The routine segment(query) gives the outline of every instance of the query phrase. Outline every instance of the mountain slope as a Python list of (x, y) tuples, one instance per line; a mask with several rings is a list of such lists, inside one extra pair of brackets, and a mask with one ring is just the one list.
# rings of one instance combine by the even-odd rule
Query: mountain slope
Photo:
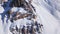
[[(40, 4), (39, 4), (37, 0), (33, 0), (32, 5), (35, 7), (37, 16), (39, 17), (39, 20), (37, 21), (41, 21), (39, 22), (43, 24), (43, 30), (42, 34), (60, 34), (59, 22), (58, 21), (50, 12), (50, 10), (49, 10), (45, 7), (43, 7), (45, 6), (40, 3), (43, 1), (39, 0)], [(0, 17), (0, 34), (4, 34), (3, 27), (4, 27), (1, 21), (1, 14)], [(8, 27), (6, 23), (5, 26), (6, 27), (7, 27), (5, 31), (6, 31), (7, 34), (10, 33), (8, 34), (12, 34), (8, 31), (10, 30), (6, 30), (9, 28), (10, 24), (10, 22), (7, 24), (9, 24)], [(3, 12), (3, 10), (1, 7), (0, 9), (2, 9), (2, 10), (0, 10), (1, 11)]]

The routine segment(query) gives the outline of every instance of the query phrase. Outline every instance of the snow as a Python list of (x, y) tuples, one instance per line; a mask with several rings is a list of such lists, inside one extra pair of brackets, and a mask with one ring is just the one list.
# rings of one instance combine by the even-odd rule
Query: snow
[[(43, 3), (40, 3), (40, 6), (39, 3), (37, 4), (38, 1), (35, 1), (34, 3), (32, 3), (36, 7), (36, 11), (37, 11), (36, 13), (38, 14), (39, 17), (40, 17), (40, 19), (41, 20), (44, 27), (43, 34), (59, 34), (60, 30), (59, 30), (59, 23), (58, 20), (50, 13), (50, 10), (49, 10), (45, 7), (44, 6)], [(57, 13), (59, 17), (60, 14), (59, 12)], [(34, 4), (35, 3), (35, 4)], [(57, 10), (56, 10), (57, 11)]]
[[(58, 20), (50, 13), (50, 9), (49, 11), (46, 7), (43, 6), (45, 5), (43, 5), (41, 0), (39, 0), (40, 2), (39, 4), (37, 0), (33, 0), (32, 4), (35, 8), (36, 9), (36, 13), (39, 18), (40, 23), (44, 24), (43, 25), (43, 29), (42, 34), (60, 34), (60, 20)], [(1, 15), (0, 16), (0, 34), (11, 34), (9, 30), (9, 27), (11, 23), (9, 21), (8, 25), (6, 22), (3, 26), (1, 19)], [(60, 13), (57, 9), (56, 11), (58, 12), (56, 12), (58, 16), (60, 17), (59, 14), (60, 16)], [(1, 14), (3, 12), (4, 9), (2, 8), (0, 8), (0, 11), (2, 11)], [(5, 33), (4, 31), (5, 28)]]
[(0, 13), (3, 13), (4, 10), (3, 7), (2, 8), (0, 4)]

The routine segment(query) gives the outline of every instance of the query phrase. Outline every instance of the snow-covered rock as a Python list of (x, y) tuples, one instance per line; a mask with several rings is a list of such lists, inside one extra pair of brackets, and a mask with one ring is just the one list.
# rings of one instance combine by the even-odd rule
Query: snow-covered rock
[[(52, 10), (52, 7), (45, 2), (44, 0), (33, 0), (32, 4), (35, 8), (36, 9), (36, 13), (39, 18), (39, 20), (38, 21), (40, 21), (40, 23), (42, 23), (43, 24), (43, 31), (42, 31), (42, 34), (60, 34), (60, 23), (59, 22), (60, 22), (60, 19), (58, 23), (58, 20), (50, 12), (50, 10)], [(8, 34), (12, 34), (9, 32), (9, 27), (11, 23), (10, 23), (10, 20), (8, 24), (6, 24), (3, 26), (1, 21), (1, 15), (0, 15), (0, 34), (6, 34), (4, 33), (3, 29), (5, 29), (6, 28), (5, 32)], [(59, 14), (60, 15), (60, 12), (59, 11), (53, 8), (53, 11), (55, 11), (55, 10), (58, 11), (56, 13), (54, 12), (56, 14), (57, 13), (58, 16), (60, 18)], [(2, 13), (4, 10), (3, 7), (0, 6), (0, 13)], [(49, 10), (49, 9), (51, 9)], [(4, 27), (6, 27), (4, 28)], [(52, 1), (52, 0), (51, 1)], [(53, 6), (54, 6), (54, 5)], [(58, 7), (58, 6), (57, 7)], [(58, 9), (58, 8), (57, 8)], [(17, 21), (16, 22), (17, 22)], [(7, 33), (8, 32), (8, 33)]]

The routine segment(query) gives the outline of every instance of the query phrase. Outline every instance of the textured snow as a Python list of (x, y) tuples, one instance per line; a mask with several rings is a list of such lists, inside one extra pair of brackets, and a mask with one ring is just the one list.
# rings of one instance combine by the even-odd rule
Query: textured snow
[[(35, 8), (36, 9), (36, 13), (39, 18), (40, 23), (44, 24), (43, 25), (43, 29), (42, 34), (60, 34), (60, 18), (59, 20), (60, 16), (59, 17), (60, 13), (60, 12), (53, 7), (53, 8), (44, 1), (42, 0), (40, 0), (36, 1), (38, 0), (33, 0), (32, 4)], [(1, 18), (1, 14), (0, 16), (0, 34), (11, 34), (9, 30), (9, 27), (11, 23), (10, 24), (10, 20), (8, 24), (6, 23), (2, 24)], [(5, 10), (0, 6), (1, 8), (0, 9), (0, 13), (1, 13)], [(52, 11), (51, 10), (55, 11), (53, 13), (54, 13), (54, 17), (52, 13), (51, 13)], [(48, 1), (49, 0), (47, 0), (47, 1)], [(55, 18), (56, 17), (58, 18)], [(6, 19), (6, 18), (5, 17), (5, 19)]]

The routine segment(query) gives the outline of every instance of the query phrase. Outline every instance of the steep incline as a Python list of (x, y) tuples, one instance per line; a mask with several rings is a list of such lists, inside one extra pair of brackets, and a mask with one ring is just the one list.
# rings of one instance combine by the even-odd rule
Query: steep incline
[[(42, 34), (59, 34), (60, 33), (60, 29), (59, 29), (59, 23), (56, 18), (50, 13), (50, 11), (47, 9), (42, 4), (39, 4), (37, 0), (35, 0), (32, 2), (32, 5), (36, 8), (36, 13), (37, 15), (40, 19), (39, 19), (40, 23), (42, 23), (44, 28), (43, 28), (43, 31)], [(1, 23), (1, 15), (0, 15), (0, 34), (3, 34), (4, 31), (3, 31), (3, 27), (5, 27), (2, 25), (2, 23)], [(7, 24), (5, 26), (7, 27), (7, 30), (10, 25), (10, 22), (8, 23), (9, 25), (8, 27)], [(6, 34), (8, 32), (9, 34), (11, 34), (8, 29), (8, 31), (6, 31)], [(0, 11), (2, 11), (3, 12), (3, 9), (2, 8), (0, 8)], [(40, 3), (41, 1), (39, 1)], [(2, 10), (1, 9), (2, 9)], [(59, 12), (58, 12), (59, 13)]]

